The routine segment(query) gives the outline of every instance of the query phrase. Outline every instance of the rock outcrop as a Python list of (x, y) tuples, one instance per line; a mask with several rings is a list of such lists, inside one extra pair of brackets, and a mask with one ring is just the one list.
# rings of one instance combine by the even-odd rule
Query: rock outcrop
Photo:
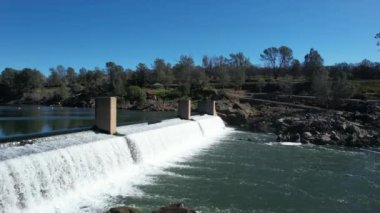
[(221, 100), (217, 101), (216, 105), (216, 109), (218, 114), (228, 125), (240, 127), (244, 128), (247, 127), (248, 121), (248, 119), (254, 115), (255, 113), (255, 109), (248, 104), (244, 104), (240, 103), (238, 99), (228, 98), (226, 98)]
[(175, 111), (177, 108), (177, 101), (172, 101), (154, 100), (148, 100), (142, 103), (129, 103), (129, 105), (127, 105), (124, 107), (131, 110), (150, 111)]
[(322, 110), (324, 109), (317, 110), (284, 106), (276, 106), (275, 104), (261, 103), (250, 104), (246, 102), (242, 104), (238, 98), (227, 95), (217, 102), (217, 111), (219, 116), (229, 125), (245, 129), (246, 130), (255, 132), (276, 133), (278, 137), (276, 141), (283, 142), (295, 142), (307, 144), (308, 143), (320, 145), (334, 145), (354, 147), (371, 147), (380, 146), (380, 107), (373, 104), (369, 104), (360, 111), (355, 111), (355, 107), (346, 111)]
[(379, 128), (380, 124), (375, 115), (364, 115), (360, 113), (343, 113), (330, 112), (326, 113), (308, 114), (304, 116), (294, 116), (281, 118), (276, 121), (276, 133), (278, 136), (277, 141), (282, 142), (300, 142), (305, 144), (310, 143), (320, 145), (324, 145), (328, 144), (333, 145), (341, 145), (353, 147), (365, 147), (380, 146), (380, 135)]

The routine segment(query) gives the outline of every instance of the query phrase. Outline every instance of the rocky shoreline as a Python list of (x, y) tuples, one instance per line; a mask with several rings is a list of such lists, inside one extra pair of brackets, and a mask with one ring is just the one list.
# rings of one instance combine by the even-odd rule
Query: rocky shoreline
[(352, 147), (380, 147), (380, 107), (372, 104), (364, 107), (362, 112), (356, 111), (350, 112), (344, 111), (326, 110), (320, 111), (272, 105), (263, 103), (259, 104), (251, 104), (248, 102), (242, 103), (239, 98), (226, 96), (217, 102), (217, 109), (218, 113), (227, 124), (233, 126), (249, 131), (268, 133), (276, 133), (278, 142), (290, 142), (307, 144), (326, 145), (334, 145)]
[(277, 141), (282, 142), (284, 141), (289, 142), (299, 142), (305, 144), (309, 143), (319, 145), (334, 145), (354, 147), (373, 147), (380, 146), (380, 134), (379, 129), (380, 123), (377, 116), (359, 113), (337, 113), (327, 112), (325, 113), (312, 114), (308, 113), (306, 115), (300, 116), (286, 117), (278, 119), (275, 124), (276, 126)]

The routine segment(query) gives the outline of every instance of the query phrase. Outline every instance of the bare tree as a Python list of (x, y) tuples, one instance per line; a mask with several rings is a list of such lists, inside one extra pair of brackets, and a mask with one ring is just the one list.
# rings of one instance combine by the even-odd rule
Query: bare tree
[(265, 62), (273, 71), (274, 78), (277, 79), (278, 75), (277, 70), (277, 61), (279, 57), (279, 52), (278, 48), (274, 47), (272, 47), (264, 50), (262, 54), (260, 56), (261, 60)]
[(249, 67), (251, 64), (250, 60), (246, 57), (244, 55), (242, 52), (239, 52), (235, 54), (231, 52), (229, 62), (231, 66), (236, 67)]
[(241, 86), (245, 83), (246, 77), (246, 71), (251, 65), (249, 58), (245, 57), (243, 53), (241, 52), (240, 52), (235, 54), (233, 53), (230, 54), (230, 59), (228, 59), (230, 76), (234, 86), (237, 88), (241, 88)]
[(269, 66), (274, 69), (275, 69), (277, 65), (277, 61), (279, 53), (279, 51), (276, 47), (272, 47), (264, 50), (262, 54), (260, 56), (261, 60), (263, 61)]

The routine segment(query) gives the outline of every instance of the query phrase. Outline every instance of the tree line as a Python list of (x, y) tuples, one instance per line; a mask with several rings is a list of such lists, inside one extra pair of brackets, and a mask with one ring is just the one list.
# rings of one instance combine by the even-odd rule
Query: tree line
[(64, 103), (68, 104), (81, 102), (86, 103), (94, 97), (110, 95), (117, 96), (120, 100), (131, 101), (144, 101), (146, 97), (146, 92), (144, 88), (153, 87), (174, 88), (169, 95), (173, 98), (187, 96), (206, 87), (213, 86), (223, 88), (241, 88), (248, 80), (262, 77), (276, 79), (285, 77), (304, 80), (311, 83), (315, 95), (324, 94), (323, 90), (327, 88), (331, 91), (339, 91), (344, 94), (344, 89), (347, 85), (346, 79), (380, 79), (380, 63), (373, 62), (366, 60), (356, 64), (340, 63), (333, 66), (324, 66), (324, 60), (316, 49), (312, 49), (306, 54), (303, 63), (293, 57), (293, 50), (286, 46), (266, 48), (259, 57), (265, 66), (261, 67), (254, 65), (242, 52), (232, 53), (228, 56), (203, 56), (201, 65), (197, 65), (191, 56), (181, 56), (176, 64), (171, 64), (160, 58), (155, 59), (150, 67), (143, 63), (139, 63), (135, 69), (127, 69), (113, 62), (107, 62), (104, 69), (98, 68), (90, 69), (82, 68), (78, 71), (71, 67), (58, 66), (50, 69), (50, 74), (46, 76), (36, 69), (26, 68), (19, 70), (11, 68), (5, 68), (0, 74), (0, 102), (7, 102), (18, 100), (34, 103)]

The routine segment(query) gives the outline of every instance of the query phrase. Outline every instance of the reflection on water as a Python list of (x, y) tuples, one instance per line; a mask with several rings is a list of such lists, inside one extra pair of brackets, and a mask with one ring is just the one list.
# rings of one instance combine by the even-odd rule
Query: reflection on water
[[(23, 106), (19, 107), (13, 106), (0, 106), (0, 138), (26, 134), (39, 133), (46, 133), (57, 130), (65, 130), (74, 128), (87, 127), (94, 125), (94, 118), (95, 110), (90, 108), (79, 108), (59, 107), (37, 106)], [(118, 110), (118, 124), (121, 124), (131, 122), (156, 121), (176, 116), (174, 112), (144, 112), (134, 111)]]

